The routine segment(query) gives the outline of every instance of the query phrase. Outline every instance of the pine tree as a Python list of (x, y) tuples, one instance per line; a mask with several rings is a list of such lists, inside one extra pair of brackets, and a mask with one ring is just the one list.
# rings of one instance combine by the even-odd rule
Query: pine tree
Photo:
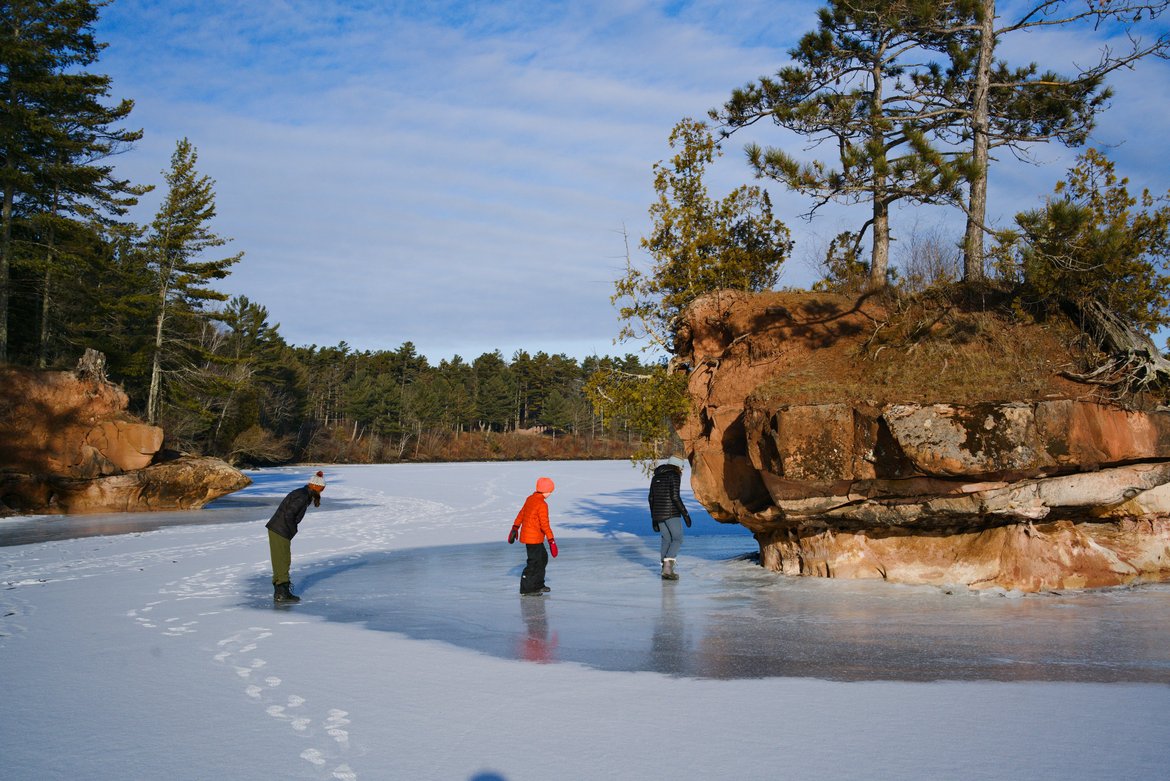
[(477, 418), (481, 425), (496, 431), (506, 431), (512, 419), (512, 401), (515, 396), (515, 390), (511, 369), (500, 353), (500, 351), (489, 353), (483, 353), (472, 363), (474, 390), (474, 398)]
[(458, 433), (469, 429), (475, 417), (475, 405), (472, 390), (472, 367), (458, 355), (454, 355), (450, 361), (442, 360), (437, 368), (437, 372), (444, 382), (441, 394), (445, 415), (452, 430)]
[(121, 130), (113, 127), (128, 116), (134, 104), (126, 99), (110, 107), (102, 102), (108, 97), (110, 78), (87, 72), (105, 46), (96, 41), (91, 30), (104, 3), (85, 0), (6, 0), (0, 3), (0, 364), (8, 361), (11, 272), (16, 257), (14, 227), (16, 219), (42, 216), (30, 238), (45, 250), (39, 257), (43, 273), (40, 361), (44, 363), (44, 347), (53, 273), (62, 259), (55, 252), (61, 217), (73, 215), (88, 219), (123, 212), (143, 190), (115, 178), (112, 167), (99, 163), (140, 138), (142, 132)]
[[(655, 348), (673, 354), (675, 337), (683, 310), (699, 296), (722, 289), (762, 291), (774, 286), (792, 245), (787, 227), (773, 215), (768, 193), (757, 187), (742, 186), (718, 202), (709, 197), (703, 175), (719, 152), (707, 124), (686, 117), (675, 126), (668, 142), (677, 152), (668, 165), (660, 162), (654, 165), (657, 200), (649, 209), (653, 222), (651, 234), (640, 241), (653, 259), (649, 271), (641, 271), (627, 258), (627, 274), (616, 282), (612, 299), (625, 323), (619, 333), (618, 341), (646, 339), (645, 349)], [(672, 434), (672, 423), (687, 410), (685, 374), (676, 373), (671, 365), (664, 363), (632, 373), (612, 366), (601, 366), (589, 377), (584, 390), (595, 409), (605, 418), (622, 417), (644, 438), (634, 460), (652, 460)]]
[[(220, 377), (221, 393), (206, 400), (205, 407), (216, 413), (218, 418), (208, 438), (215, 451), (226, 453), (233, 449), (235, 437), (253, 427), (271, 430), (273, 414), (265, 402), (277, 379), (285, 346), (277, 327), (269, 324), (267, 309), (243, 296), (235, 296), (218, 315), (225, 327), (217, 354), (205, 362), (205, 370)], [(253, 435), (254, 441), (268, 443), (269, 439)]]
[[(1069, 0), (1038, 0), (1009, 8), (1007, 18), (1001, 18), (995, 0), (958, 0), (949, 39), (956, 70), (964, 74), (963, 101), (954, 105), (949, 96), (939, 103), (948, 107), (951, 140), (970, 144), (969, 188), (965, 210), (967, 218), (964, 240), (964, 278), (970, 282), (984, 279), (984, 235), (992, 230), (986, 221), (988, 176), (994, 148), (1007, 147), (1018, 157), (1025, 156), (1027, 145), (1055, 141), (1070, 146), (1083, 144), (1094, 125), (1097, 113), (1107, 107), (1111, 93), (1103, 84), (1108, 74), (1150, 55), (1165, 57), (1170, 50), (1170, 33), (1162, 32), (1156, 39), (1144, 41), (1139, 34), (1141, 24), (1156, 18), (1170, 6), (1170, 0), (1096, 0), (1076, 3)], [(1118, 51), (1103, 45), (1095, 62), (1067, 75), (1051, 71), (1041, 72), (1038, 64), (1013, 67), (995, 58), (1004, 38), (1021, 32), (1069, 25), (1117, 28), (1115, 39), (1125, 39), (1128, 45)]]
[(833, 0), (818, 12), (818, 29), (805, 35), (790, 53), (796, 63), (735, 92), (721, 110), (712, 110), (711, 116), (725, 124), (725, 136), (765, 119), (809, 139), (812, 146), (826, 141), (838, 154), (837, 164), (820, 160), (805, 162), (792, 152), (750, 144), (745, 148), (749, 163), (758, 176), (771, 178), (814, 200), (807, 217), (829, 202), (871, 204), (871, 213), (864, 225), (852, 233), (859, 242), (867, 231), (872, 231), (869, 286), (876, 289), (886, 285), (891, 235), (890, 211), (895, 202), (940, 203), (956, 197), (962, 171), (962, 156), (939, 153), (928, 141), (932, 128), (943, 119), (929, 106), (928, 95), (913, 75), (918, 72), (936, 75), (930, 84), (938, 91), (951, 83), (929, 59), (930, 49), (939, 45), (938, 24), (949, 19), (944, 4), (933, 0)]
[(212, 281), (225, 278), (243, 253), (212, 260), (203, 259), (204, 253), (229, 242), (212, 232), (210, 224), (216, 213), (213, 181), (196, 171), (197, 151), (185, 137), (177, 143), (169, 171), (164, 172), (168, 190), (151, 227), (147, 242), (147, 258), (155, 277), (156, 311), (154, 321), (153, 357), (146, 418), (152, 423), (158, 420), (166, 375), (189, 367), (205, 354), (191, 339), (199, 325), (215, 317), (206, 307), (207, 302), (226, 300), (228, 296), (209, 287)]
[(650, 270), (643, 272), (629, 262), (626, 275), (615, 282), (614, 304), (619, 304), (619, 315), (626, 323), (618, 334), (621, 341), (646, 338), (656, 347), (672, 352), (673, 332), (682, 309), (703, 294), (720, 289), (761, 291), (769, 289), (778, 281), (779, 271), (792, 246), (787, 227), (773, 215), (768, 193), (757, 187), (742, 186), (718, 202), (709, 197), (704, 180), (705, 171), (719, 153), (707, 124), (686, 118), (674, 127), (668, 143), (678, 151), (669, 163), (654, 164), (654, 186), (659, 198), (649, 209), (653, 222), (651, 234), (640, 241), (653, 259)]
[(1146, 334), (1170, 323), (1170, 192), (1158, 198), (1143, 190), (1140, 199), (1129, 194), (1126, 179), (1117, 177), (1113, 163), (1095, 149), (1083, 153), (1064, 181), (1059, 183), (1044, 209), (1017, 214), (1019, 248), (1018, 261), (1023, 284), (1036, 302), (1051, 305), (1066, 301), (1082, 313), (1098, 303), (1126, 324)]
[(572, 410), (568, 401), (558, 389), (553, 389), (546, 398), (539, 419), (540, 423), (553, 429), (554, 435), (557, 430), (568, 431), (572, 424)]

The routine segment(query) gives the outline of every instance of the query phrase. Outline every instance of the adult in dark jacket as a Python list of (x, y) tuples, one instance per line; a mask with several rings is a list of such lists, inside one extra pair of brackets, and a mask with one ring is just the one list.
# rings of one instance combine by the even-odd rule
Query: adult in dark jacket
[(673, 456), (656, 468), (652, 477), (648, 496), (653, 530), (661, 533), (661, 577), (666, 580), (677, 580), (676, 557), (683, 541), (683, 523), (691, 527), (691, 519), (680, 495), (682, 467), (687, 461), (677, 456)]
[(309, 481), (307, 485), (292, 491), (283, 499), (266, 526), (268, 533), (273, 574), (274, 598), (275, 602), (299, 602), (300, 598), (292, 593), (289, 571), (291, 564), (291, 541), (298, 531), (298, 527), (310, 503), (315, 507), (320, 506), (320, 495), (325, 486), (323, 471), (318, 471)]

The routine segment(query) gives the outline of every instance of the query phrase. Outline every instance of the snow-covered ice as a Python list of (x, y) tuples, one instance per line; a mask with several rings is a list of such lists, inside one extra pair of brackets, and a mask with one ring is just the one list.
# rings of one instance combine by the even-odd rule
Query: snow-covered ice
[[(261, 470), (252, 486), (199, 512), (2, 520), (0, 533), (0, 777), (16, 779), (459, 779), (463, 780), (713, 778), (942, 779), (1098, 779), (1170, 777), (1170, 590), (1158, 585), (1091, 593), (1031, 595), (778, 577), (755, 566), (750, 534), (712, 521), (683, 491), (696, 519), (680, 554), (678, 583), (658, 579), (657, 537), (649, 529), (644, 475), (624, 461), (326, 467), (329, 484), (320, 508), (310, 509), (293, 544), (293, 579), (304, 603), (273, 606), (264, 523), (283, 494), (307, 480), (310, 469)], [(541, 473), (558, 483), (548, 503), (562, 553), (549, 564), (550, 595), (538, 598), (517, 595), (524, 547), (503, 542), (512, 519)]]

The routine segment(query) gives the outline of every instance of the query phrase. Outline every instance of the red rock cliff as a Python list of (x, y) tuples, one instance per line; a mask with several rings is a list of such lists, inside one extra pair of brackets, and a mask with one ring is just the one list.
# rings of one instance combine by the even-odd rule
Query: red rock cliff
[(1106, 586), (1170, 578), (1170, 418), (1165, 411), (1134, 412), (1100, 401), (1086, 388), (1060, 376), (1072, 360), (1055, 325), (1022, 325), (1007, 329), (971, 317), (926, 322), (925, 338), (881, 344), (878, 337), (894, 318), (880, 306), (824, 294), (720, 292), (695, 302), (681, 330), (677, 363), (688, 371), (693, 413), (680, 432), (690, 452), (694, 495), (719, 521), (740, 523), (755, 533), (764, 566), (789, 574), (1039, 590)]
[(184, 456), (156, 464), (164, 436), (163, 429), (140, 422), (127, 413), (128, 399), (122, 389), (106, 381), (100, 372), (48, 372), (6, 367), (0, 369), (0, 514), (94, 513), (197, 508), (218, 497), (249, 485), (249, 478), (219, 459)]

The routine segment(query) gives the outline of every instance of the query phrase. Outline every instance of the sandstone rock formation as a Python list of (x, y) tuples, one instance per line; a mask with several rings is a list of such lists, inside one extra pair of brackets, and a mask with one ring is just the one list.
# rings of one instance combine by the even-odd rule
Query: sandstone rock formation
[[(790, 574), (1037, 590), (1109, 586), (1170, 578), (1170, 412), (1125, 410), (1060, 376), (1070, 356), (1044, 328), (1014, 335), (986, 328), (985, 342), (969, 341), (960, 349), (913, 353), (919, 342), (885, 353), (872, 342), (890, 316), (875, 305), (814, 294), (747, 294), (722, 292), (700, 300), (689, 310), (676, 361), (688, 370), (694, 413), (680, 432), (690, 452), (694, 495), (720, 521), (741, 523), (756, 534), (764, 567)], [(911, 360), (922, 381), (906, 385), (906, 372), (892, 366), (896, 360)], [(941, 395), (950, 389), (955, 402), (926, 398), (923, 387)]]
[(100, 371), (44, 372), (8, 367), (0, 369), (0, 514), (96, 513), (199, 508), (213, 499), (249, 485), (251, 479), (219, 459), (188, 456), (165, 458), (160, 452), (164, 436), (163, 429), (137, 421), (127, 413), (128, 399), (122, 389), (107, 382)]

